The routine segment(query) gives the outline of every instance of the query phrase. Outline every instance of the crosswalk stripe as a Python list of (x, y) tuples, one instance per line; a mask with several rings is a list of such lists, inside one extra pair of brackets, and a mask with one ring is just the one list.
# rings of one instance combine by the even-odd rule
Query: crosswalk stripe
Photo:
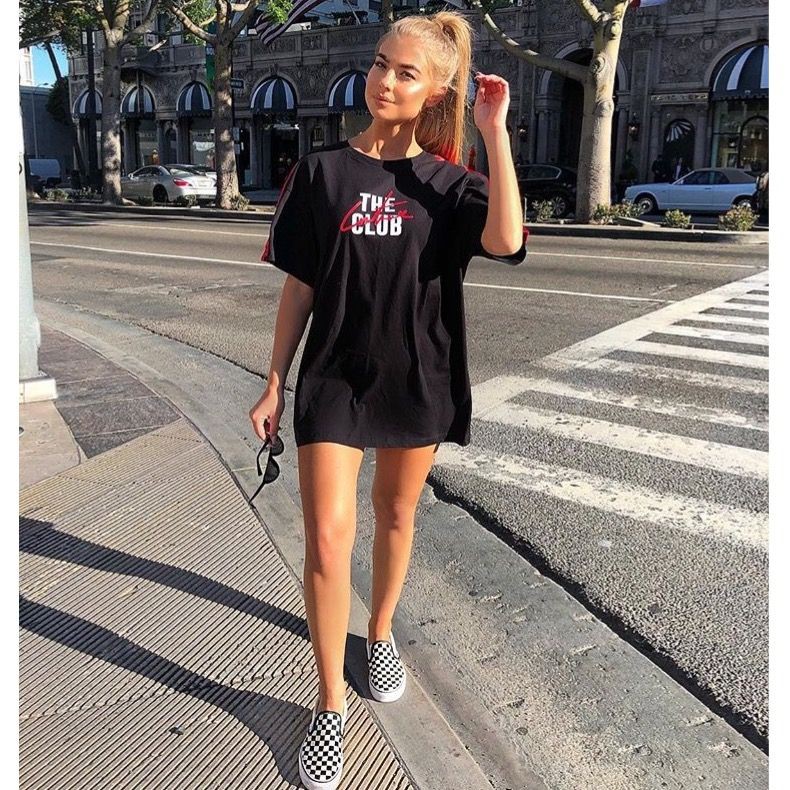
[(569, 439), (709, 469), (731, 474), (767, 480), (768, 473), (767, 452), (718, 443), (585, 417), (504, 402), (480, 414), (480, 419), (505, 425), (542, 431)]
[(769, 360), (768, 356), (723, 351), (660, 343), (649, 341), (634, 341), (621, 349), (629, 352), (710, 362), (719, 364), (769, 370)]
[(762, 318), (739, 316), (726, 316), (710, 314), (693, 314), (681, 320), (694, 321), (716, 324), (730, 324), (769, 329), (769, 320)]
[(731, 303), (760, 305), (766, 308), (769, 308), (769, 298), (765, 297), (765, 298), (757, 296), (751, 296), (747, 294), (747, 295), (733, 299), (727, 300)]
[[(715, 374), (653, 364), (646, 364), (610, 358), (601, 358), (593, 360), (578, 369), (626, 376), (635, 376), (666, 381), (678, 381), (696, 386), (717, 388), (760, 395), (768, 395), (768, 381)], [(535, 364), (546, 369), (556, 371), (568, 371), (570, 366), (560, 361), (544, 359)]]
[[(670, 402), (649, 396), (637, 395), (623, 395), (603, 389), (587, 387), (581, 388), (546, 378), (534, 378), (501, 376), (489, 381), (492, 390), (514, 393), (509, 397), (525, 392), (537, 392), (623, 408), (712, 423), (763, 432), (768, 430), (767, 422), (760, 420), (752, 420), (739, 414), (723, 410), (697, 406), (692, 404)], [(485, 417), (485, 413), (481, 407), (474, 407), (474, 417)], [(472, 398), (474, 403), (477, 395)]]
[(727, 330), (712, 329), (674, 325), (661, 329), (661, 334), (667, 334), (676, 336), (714, 340), (719, 340), (725, 342), (747, 343), (755, 345), (768, 346), (769, 342), (768, 336)]
[(749, 313), (753, 312), (760, 315), (768, 316), (767, 305), (751, 304), (745, 303), (742, 301), (729, 300), (715, 306), (720, 309), (732, 309)]
[(768, 539), (768, 518), (766, 513), (755, 513), (716, 503), (667, 493), (557, 465), (549, 465), (534, 459), (505, 454), (488, 454), (474, 449), (442, 444), (436, 456), (436, 463), (449, 468), (475, 473), (492, 482), (514, 485), (522, 489), (662, 527), (666, 527), (692, 534), (710, 535), (758, 548), (766, 548)]

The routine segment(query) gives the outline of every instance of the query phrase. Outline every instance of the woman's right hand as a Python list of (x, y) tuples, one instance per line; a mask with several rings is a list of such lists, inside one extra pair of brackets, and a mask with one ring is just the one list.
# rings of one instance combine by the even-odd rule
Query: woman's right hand
[(261, 397), (249, 412), (256, 435), (264, 442), (269, 437), (273, 442), (276, 437), (279, 429), (279, 423), (285, 404), (283, 392), (276, 388), (267, 387)]

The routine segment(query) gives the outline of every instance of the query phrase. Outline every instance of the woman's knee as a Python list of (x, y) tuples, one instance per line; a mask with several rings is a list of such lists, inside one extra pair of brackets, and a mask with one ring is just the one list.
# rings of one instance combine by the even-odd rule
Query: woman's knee
[(380, 492), (372, 491), (371, 499), (377, 524), (385, 524), (392, 528), (409, 527), (413, 524), (417, 506), (417, 502), (411, 498)]
[(311, 563), (313, 570), (320, 572), (330, 572), (346, 568), (350, 560), (355, 534), (355, 524), (353, 518), (324, 516), (316, 519), (305, 519), (305, 551)]

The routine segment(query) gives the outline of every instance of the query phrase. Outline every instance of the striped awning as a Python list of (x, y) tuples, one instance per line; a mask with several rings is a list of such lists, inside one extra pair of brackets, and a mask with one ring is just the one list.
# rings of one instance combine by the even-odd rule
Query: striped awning
[(723, 63), (717, 72), (712, 84), (711, 99), (715, 100), (761, 98), (768, 98), (768, 44), (753, 44), (730, 55)]
[(342, 112), (348, 110), (368, 111), (364, 96), (366, 77), (362, 72), (354, 71), (341, 76), (334, 84), (330, 92), (328, 106), (330, 112)]
[(155, 107), (153, 95), (149, 88), (142, 86), (140, 91), (136, 86), (128, 90), (121, 102), (121, 114), (126, 117), (154, 119)]
[(250, 107), (253, 114), (276, 114), (294, 112), (296, 108), (296, 99), (293, 87), (285, 80), (279, 77), (273, 77), (266, 80), (257, 87), (251, 96)]
[(207, 89), (202, 83), (196, 82), (190, 82), (182, 91), (178, 98), (177, 105), (177, 115), (180, 117), (204, 117), (211, 116), (212, 112), (211, 98)]
[[(73, 114), (81, 119), (88, 118), (88, 103), (89, 91), (86, 89), (77, 99), (74, 104)], [(100, 118), (102, 111), (102, 102), (101, 95), (98, 90), (94, 90), (95, 98), (95, 118)]]

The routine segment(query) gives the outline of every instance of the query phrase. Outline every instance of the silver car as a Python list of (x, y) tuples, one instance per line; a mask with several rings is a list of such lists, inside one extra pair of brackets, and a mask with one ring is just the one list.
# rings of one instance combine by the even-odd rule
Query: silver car
[(177, 164), (168, 165), (168, 167), (181, 169), (197, 175), (205, 176), (211, 179), (216, 183), (217, 179), (216, 170), (210, 169), (202, 165), (177, 163)]
[(753, 204), (756, 187), (756, 180), (754, 176), (744, 171), (733, 168), (705, 168), (692, 171), (673, 183), (655, 183), (635, 185), (627, 188), (624, 195), (624, 202), (632, 202), (640, 206), (643, 214), (652, 214), (661, 211), (673, 209), (695, 212), (714, 212), (725, 211), (736, 206)]
[(129, 198), (150, 197), (156, 202), (162, 203), (175, 200), (179, 197), (193, 196), (199, 201), (212, 201), (216, 199), (216, 181), (207, 176), (198, 174), (172, 165), (157, 165), (142, 167), (121, 179), (122, 196)]

